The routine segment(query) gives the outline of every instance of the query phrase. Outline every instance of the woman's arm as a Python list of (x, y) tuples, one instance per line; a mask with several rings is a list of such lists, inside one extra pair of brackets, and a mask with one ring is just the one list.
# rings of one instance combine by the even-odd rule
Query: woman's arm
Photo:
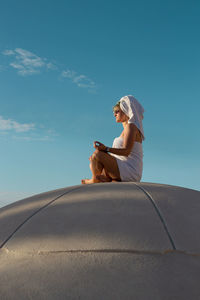
[[(123, 140), (124, 138), (123, 148), (109, 148), (109, 152), (117, 155), (124, 156), (128, 156), (130, 153), (134, 144), (135, 138), (136, 140), (137, 131), (137, 127), (133, 124), (127, 124), (124, 129), (124, 135)], [(100, 145), (98, 146), (95, 144), (99, 142), (94, 142), (94, 148), (100, 151), (104, 151), (106, 150), (106, 146), (102, 145), (104, 144), (99, 143)]]
[(124, 129), (124, 134), (123, 138), (124, 140), (123, 144), (123, 148), (110, 148), (110, 150), (109, 152), (114, 154), (124, 156), (128, 156), (130, 153), (133, 147), (137, 132), (137, 127), (133, 124), (127, 124)]

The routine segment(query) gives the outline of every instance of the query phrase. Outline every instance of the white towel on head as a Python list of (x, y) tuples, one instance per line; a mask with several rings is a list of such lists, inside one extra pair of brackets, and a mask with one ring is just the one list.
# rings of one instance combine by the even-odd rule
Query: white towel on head
[(128, 123), (133, 123), (140, 131), (142, 135), (142, 139), (144, 140), (145, 138), (144, 136), (143, 125), (142, 123), (144, 110), (142, 106), (132, 95), (127, 95), (129, 96), (125, 96), (120, 99), (120, 107), (123, 112), (129, 117)]

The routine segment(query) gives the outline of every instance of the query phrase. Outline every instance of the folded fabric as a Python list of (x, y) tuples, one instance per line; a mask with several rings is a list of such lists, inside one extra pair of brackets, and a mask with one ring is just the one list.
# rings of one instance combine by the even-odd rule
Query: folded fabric
[(127, 95), (129, 96), (125, 96), (120, 99), (120, 107), (123, 112), (129, 117), (128, 123), (133, 123), (140, 131), (142, 135), (142, 139), (144, 140), (145, 139), (144, 134), (142, 121), (143, 119), (144, 108), (142, 106), (132, 95)]

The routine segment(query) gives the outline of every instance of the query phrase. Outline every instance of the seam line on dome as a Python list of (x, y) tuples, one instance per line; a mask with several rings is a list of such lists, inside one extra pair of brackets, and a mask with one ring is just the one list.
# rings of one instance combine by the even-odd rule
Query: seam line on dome
[(115, 249), (110, 248), (112, 249), (78, 249), (60, 250), (42, 251), (38, 251), (37, 254), (40, 255), (57, 254), (70, 253), (68, 254), (81, 253), (116, 253), (116, 254), (120, 253), (129, 254), (127, 253), (133, 254), (158, 255), (169, 254), (178, 252), (180, 251), (175, 251), (170, 249), (168, 250), (159, 251), (153, 250), (143, 250), (125, 249)]
[(60, 195), (43, 206), (41, 207), (33, 213), (28, 217), (19, 225), (17, 227), (9, 236), (0, 246), (0, 249), (7, 243), (20, 228), (35, 215), (48, 206), (54, 202), (58, 199), (65, 195), (70, 193), (71, 192), (72, 192), (81, 188), (82, 187), (76, 187), (78, 188), (71, 189), (71, 190), (64, 193)]
[(165, 222), (164, 218), (161, 213), (157, 205), (156, 204), (156, 203), (150, 193), (146, 191), (143, 187), (139, 185), (135, 182), (133, 182), (137, 187), (145, 193), (154, 207), (163, 225), (167, 235), (173, 248), (173, 250), (177, 250), (175, 244), (169, 231), (167, 227), (166, 220)]

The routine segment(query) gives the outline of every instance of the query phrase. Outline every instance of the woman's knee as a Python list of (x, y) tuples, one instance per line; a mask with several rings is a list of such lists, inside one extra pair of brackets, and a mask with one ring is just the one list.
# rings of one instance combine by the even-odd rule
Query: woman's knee
[(96, 149), (92, 155), (91, 159), (94, 160), (98, 160), (101, 155), (100, 151), (101, 152), (102, 151), (97, 150)]

